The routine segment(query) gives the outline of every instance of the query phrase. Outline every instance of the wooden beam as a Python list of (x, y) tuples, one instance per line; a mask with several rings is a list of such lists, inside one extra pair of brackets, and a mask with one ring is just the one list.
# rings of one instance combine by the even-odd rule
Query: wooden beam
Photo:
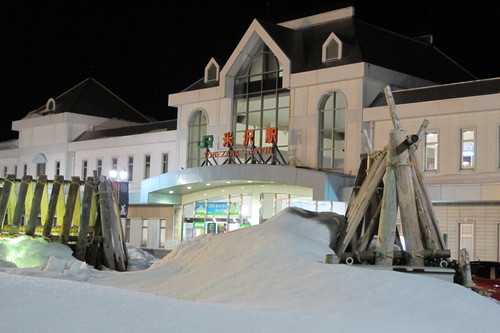
[(4, 180), (3, 187), (2, 195), (0, 199), (0, 233), (3, 227), (9, 199), (12, 186), (15, 186), (15, 176), (13, 175), (7, 175), (6, 179)]
[(63, 244), (67, 244), (69, 238), (73, 217), (76, 202), (78, 195), (79, 190), (80, 192), (80, 179), (77, 175), (71, 178), (71, 184), (70, 182), (66, 203), (66, 208), (60, 233), (59, 238), (59, 242)]
[(32, 176), (28, 175), (23, 176), (19, 189), (18, 197), (11, 226), (9, 232), (10, 235), (18, 235), (22, 217), (25, 212), (25, 203), (28, 187), (31, 186)]
[(90, 213), (92, 202), (92, 197), (94, 190), (93, 177), (88, 177), (84, 185), (84, 190), (82, 200), (82, 206), (80, 218), (80, 224), (79, 233), (76, 245), (74, 257), (84, 262), (86, 258), (86, 254), (88, 243), (88, 229), (90, 222)]
[(47, 175), (40, 175), (37, 180), (32, 201), (32, 207), (27, 221), (25, 234), (31, 236), (35, 235), (35, 230), (38, 225), (38, 220), (40, 213), (41, 207), (40, 207), (43, 194), (43, 190), (47, 183)]
[(349, 215), (346, 216), (347, 220), (346, 226), (341, 234), (335, 253), (339, 256), (345, 251), (357, 228), (370, 202), (370, 199), (377, 189), (385, 172), (386, 156), (385, 150), (374, 163), (374, 165), (370, 169), (353, 203), (353, 207), (349, 211)]
[(47, 216), (41, 218), (44, 220), (44, 227), (42, 233), (43, 237), (48, 238), (50, 237), (57, 205), (58, 198), (61, 187), (64, 181), (64, 177), (60, 175), (57, 175), (52, 186), (48, 209)]

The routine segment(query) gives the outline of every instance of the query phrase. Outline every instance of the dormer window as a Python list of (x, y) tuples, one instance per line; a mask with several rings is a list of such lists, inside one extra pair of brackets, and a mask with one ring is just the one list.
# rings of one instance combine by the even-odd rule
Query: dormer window
[(56, 108), (56, 104), (54, 99), (50, 97), (46, 104), (45, 108), (42, 112), (43, 114), (47, 114), (54, 113)]
[(342, 43), (340, 39), (333, 33), (331, 33), (323, 45), (322, 52), (322, 61), (325, 62), (329, 62), (337, 60), (340, 60), (342, 57)]
[(220, 68), (217, 62), (212, 58), (209, 62), (205, 68), (205, 72), (204, 81), (205, 83), (213, 81), (218, 81), (219, 79), (219, 74)]

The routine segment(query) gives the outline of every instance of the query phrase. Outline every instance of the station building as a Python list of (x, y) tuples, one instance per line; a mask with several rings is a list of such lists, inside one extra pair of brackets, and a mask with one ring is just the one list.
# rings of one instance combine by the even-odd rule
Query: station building
[(13, 123), (13, 130), (19, 131), (19, 140), (1, 143), (0, 162), (4, 175), (43, 174), (88, 177), (94, 170), (99, 175), (108, 175), (110, 170), (127, 172), (126, 182), (129, 186), (129, 209), (123, 224), (129, 242), (145, 248), (170, 250), (184, 240), (205, 233), (224, 233), (264, 222), (285, 207), (296, 206), (315, 211), (345, 212), (362, 154), (366, 153), (362, 132), (366, 133), (376, 149), (384, 149), (392, 125), (383, 92), (388, 85), (392, 88), (403, 128), (415, 134), (424, 119), (429, 120), (428, 130), (419, 147), (418, 154), (441, 227), (454, 259), (460, 248), (468, 247), (473, 259), (499, 260), (500, 212), (500, 79), (479, 80), (435, 47), (429, 38), (409, 38), (356, 19), (353, 6), (277, 24), (255, 19), (225, 62), (211, 58), (200, 72), (200, 80), (180, 92), (169, 95), (169, 106), (177, 108), (177, 120), (159, 122), (141, 114), (93, 79), (88, 79)]

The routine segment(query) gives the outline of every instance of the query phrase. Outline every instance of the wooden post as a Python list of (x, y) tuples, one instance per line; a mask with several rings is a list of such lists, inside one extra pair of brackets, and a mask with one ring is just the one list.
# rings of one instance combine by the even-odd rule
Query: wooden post
[(24, 215), (25, 207), (25, 202), (28, 189), (28, 186), (31, 186), (32, 176), (26, 175), (22, 178), (18, 194), (18, 198), (14, 213), (14, 215), (9, 233), (11, 235), (18, 235), (22, 217)]
[(43, 194), (44, 187), (47, 183), (47, 175), (40, 175), (37, 180), (35, 187), (34, 194), (32, 201), (32, 207), (26, 226), (26, 230), (25, 234), (31, 236), (35, 235), (35, 230), (38, 225), (38, 220), (40, 213), (41, 208), (40, 206)]
[(93, 189), (94, 191), (93, 178), (89, 176), (86, 180), (84, 187), (84, 191), (82, 199), (82, 206), (80, 220), (79, 236), (78, 237), (74, 257), (84, 262), (86, 258), (86, 253), (88, 242), (88, 229), (90, 221), (90, 213), (92, 201)]
[(4, 180), (3, 189), (2, 195), (0, 199), (0, 232), (2, 230), (5, 218), (5, 216), (7, 209), (8, 202), (12, 188), (12, 186), (15, 186), (15, 176), (13, 175), (7, 175), (6, 179)]
[(111, 181), (106, 181), (107, 194), (109, 197), (110, 210), (109, 208), (110, 216), (110, 227), (112, 240), (113, 250), (115, 262), (115, 269), (118, 271), (126, 271), (126, 247), (124, 247), (122, 227), (121, 226), (121, 220), (119, 212), (118, 207), (117, 199), (113, 195), (113, 185)]
[[(414, 194), (412, 171), (411, 165), (409, 159), (409, 152), (406, 150), (398, 155), (396, 162), (398, 164), (395, 171), (396, 177), (396, 185), (397, 197), (399, 208), (403, 233), (405, 239), (406, 249), (410, 255), (408, 262), (410, 265), (423, 266), (424, 261), (421, 255), (423, 248), (420, 237), (420, 232)], [(406, 132), (402, 130), (392, 130), (390, 137), (393, 145), (398, 145), (406, 139)]]
[[(385, 175), (383, 198), (382, 199), (378, 233), (376, 249), (377, 255), (375, 262), (378, 265), (392, 265), (393, 261), (393, 253), (395, 237), (398, 206), (396, 191), (396, 179), (394, 166), (391, 162), (395, 158), (389, 153), (387, 169)], [(395, 148), (390, 146), (389, 152), (393, 152)]]
[(59, 241), (64, 244), (67, 244), (69, 238), (75, 206), (76, 201), (78, 193), (80, 190), (80, 179), (77, 175), (71, 178), (71, 182), (69, 187), (67, 199), (66, 204), (66, 209), (63, 221), (63, 224), (61, 228), (61, 232), (59, 237)]
[(60, 175), (57, 175), (52, 186), (47, 216), (41, 218), (44, 219), (44, 226), (42, 234), (44, 238), (49, 238), (51, 234), (51, 230), (53, 225), (53, 221), (56, 210), (59, 193), (62, 185), (64, 181), (64, 177)]
[(104, 265), (110, 269), (115, 270), (115, 265), (113, 248), (112, 239), (111, 226), (110, 203), (110, 199), (112, 192), (108, 193), (108, 191), (112, 191), (112, 186), (110, 190), (105, 182), (107, 182), (104, 177), (101, 176), (100, 182), (98, 187), (99, 189), (100, 217), (102, 234), (103, 254)]

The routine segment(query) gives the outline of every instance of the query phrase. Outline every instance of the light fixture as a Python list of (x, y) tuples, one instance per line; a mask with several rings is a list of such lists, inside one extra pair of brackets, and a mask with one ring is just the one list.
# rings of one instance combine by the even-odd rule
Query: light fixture
[(172, 190), (171, 190), (167, 193), (172, 194), (175, 192)]
[(110, 170), (109, 173), (109, 177), (113, 179), (116, 179), (118, 175), (118, 171), (113, 169), (114, 170)]
[(119, 179), (122, 181), (124, 181), (128, 179), (128, 173), (125, 169), (121, 169), (123, 170), (119, 171)]

